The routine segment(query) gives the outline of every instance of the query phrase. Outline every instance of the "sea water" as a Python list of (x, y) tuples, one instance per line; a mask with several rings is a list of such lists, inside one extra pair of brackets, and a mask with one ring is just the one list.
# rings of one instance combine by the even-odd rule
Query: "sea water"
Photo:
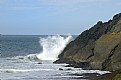
[(53, 35), (30, 35), (23, 35), (4, 35), (0, 36), (0, 80), (74, 80), (81, 79), (85, 76), (75, 75), (76, 74), (92, 73), (96, 73), (103, 74), (108, 73), (107, 71), (91, 70), (82, 70), (81, 68), (65, 67), (68, 64), (53, 64), (53, 61), (57, 60), (59, 55), (70, 41), (74, 40), (77, 36), (65, 35), (67, 36)]

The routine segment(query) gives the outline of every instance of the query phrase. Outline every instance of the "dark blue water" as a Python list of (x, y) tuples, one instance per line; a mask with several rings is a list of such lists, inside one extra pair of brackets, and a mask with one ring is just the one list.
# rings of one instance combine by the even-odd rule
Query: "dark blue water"
[(29, 54), (40, 53), (42, 50), (42, 48), (40, 44), (39, 43), (40, 37), (46, 37), (44, 36), (26, 36), (28, 35), (24, 36), (17, 36), (13, 35), (9, 36), (11, 35), (7, 36), (8, 35), (4, 36), (6, 35), (0, 37), (1, 51), (1, 57), (8, 57), (19, 56), (23, 56)]

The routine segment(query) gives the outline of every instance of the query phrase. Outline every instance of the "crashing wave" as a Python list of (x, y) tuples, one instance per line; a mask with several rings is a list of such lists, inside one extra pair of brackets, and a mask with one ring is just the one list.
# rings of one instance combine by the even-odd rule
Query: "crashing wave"
[(54, 61), (58, 59), (58, 55), (61, 53), (68, 43), (72, 41), (73, 40), (74, 40), (72, 36), (68, 35), (70, 36), (65, 37), (58, 35), (54, 36), (50, 36), (44, 37), (40, 37), (40, 41), (39, 42), (41, 47), (42, 45), (43, 51), (41, 53), (37, 54), (31, 54), (27, 56), (29, 58), (27, 59), (34, 60), (50, 60)]

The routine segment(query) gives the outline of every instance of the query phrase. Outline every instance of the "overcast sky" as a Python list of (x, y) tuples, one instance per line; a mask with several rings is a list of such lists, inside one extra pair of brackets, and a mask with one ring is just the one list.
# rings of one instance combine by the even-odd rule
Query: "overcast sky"
[(74, 34), (79, 34), (86, 29), (88, 29), (94, 25), (95, 24), (100, 20), (103, 21), (107, 21), (112, 18), (113, 15), (118, 13), (121, 12), (121, 0), (0, 0), (0, 34), (15, 35), (35, 35), (52, 34), (69, 34), (67, 33)]

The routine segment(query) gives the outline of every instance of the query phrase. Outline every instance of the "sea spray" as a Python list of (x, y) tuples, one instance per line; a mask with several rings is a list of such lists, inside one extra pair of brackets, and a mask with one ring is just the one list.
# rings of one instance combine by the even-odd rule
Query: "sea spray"
[(59, 36), (61, 35), (56, 35), (54, 36), (40, 37), (40, 42), (39, 40), (40, 46), (42, 46), (43, 49), (42, 52), (41, 52), (38, 54), (33, 54), (27, 55), (27, 58), (32, 61), (48, 60), (54, 61), (58, 59), (58, 55), (61, 53), (68, 43), (72, 41), (73, 40), (74, 40), (72, 36), (70, 35), (66, 36), (68, 37)]
[(73, 39), (73, 37), (69, 35), (70, 36), (65, 37), (65, 38), (59, 35), (55, 35), (57, 36), (49, 36), (44, 38), (40, 38), (40, 42), (39, 40), (41, 46), (43, 47), (43, 51), (39, 54), (37, 56), (38, 59), (43, 60), (53, 60), (54, 61), (58, 59), (58, 55), (61, 53), (68, 43), (72, 41)]

